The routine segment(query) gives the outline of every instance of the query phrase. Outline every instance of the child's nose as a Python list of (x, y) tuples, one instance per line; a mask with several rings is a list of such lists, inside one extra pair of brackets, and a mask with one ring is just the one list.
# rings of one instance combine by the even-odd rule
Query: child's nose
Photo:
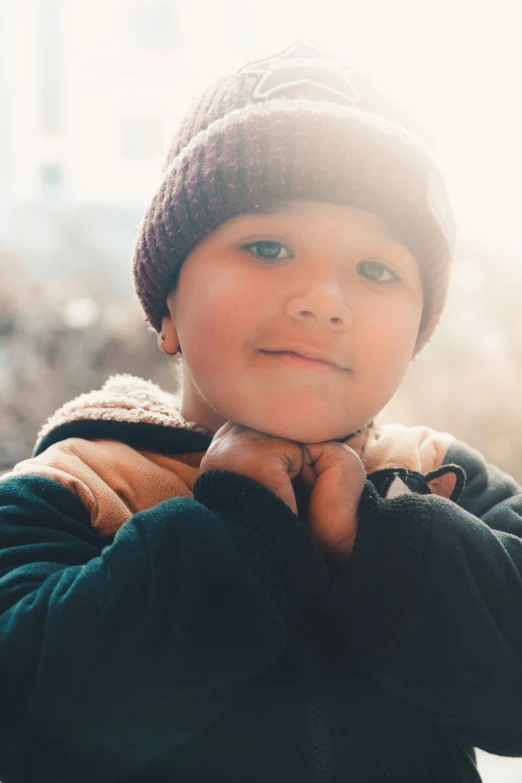
[(292, 295), (287, 302), (287, 312), (291, 317), (299, 320), (308, 319), (335, 326), (341, 329), (349, 328), (353, 322), (353, 311), (348, 294), (338, 282), (331, 277), (308, 286), (305, 291)]

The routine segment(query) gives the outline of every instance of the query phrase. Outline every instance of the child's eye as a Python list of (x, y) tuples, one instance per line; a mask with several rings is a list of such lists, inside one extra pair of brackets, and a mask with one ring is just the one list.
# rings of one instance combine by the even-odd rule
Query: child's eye
[(280, 242), (267, 240), (261, 240), (242, 246), (247, 250), (253, 253), (260, 258), (273, 261), (291, 257), (291, 253), (287, 247)]
[(357, 272), (367, 279), (373, 282), (385, 284), (390, 283), (399, 282), (401, 278), (397, 274), (382, 263), (372, 260), (360, 261), (357, 267)]

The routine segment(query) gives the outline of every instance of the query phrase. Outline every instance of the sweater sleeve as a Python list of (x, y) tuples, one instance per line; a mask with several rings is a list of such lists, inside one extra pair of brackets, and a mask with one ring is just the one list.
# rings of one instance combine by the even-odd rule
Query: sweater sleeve
[(512, 479), (486, 463), (478, 453), (457, 442), (446, 461), (461, 465), (467, 473), (467, 486), (458, 503), (436, 496), (411, 494), (392, 499), (381, 499), (368, 481), (363, 495), (358, 532), (351, 560), (338, 570), (323, 605), (339, 626), (359, 664), (394, 695), (418, 707), (463, 742), (500, 755), (522, 756), (522, 491)]
[(46, 477), (25, 475), (0, 480), (0, 671), (9, 675), (2, 677), (0, 723), (0, 779), (8, 783), (63, 781), (109, 783), (127, 778), (191, 739), (215, 721), (243, 681), (256, 677), (280, 659), (287, 645), (292, 626), (310, 600), (326, 588), (328, 577), (323, 558), (302, 523), (278, 497), (256, 482), (233, 473), (212, 471), (197, 478), (194, 499), (172, 498), (133, 516), (106, 547), (90, 526), (85, 509), (74, 493)]

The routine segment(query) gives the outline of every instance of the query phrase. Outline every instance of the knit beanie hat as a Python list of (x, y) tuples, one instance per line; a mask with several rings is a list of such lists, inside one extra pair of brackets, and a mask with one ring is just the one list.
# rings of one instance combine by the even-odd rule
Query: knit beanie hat
[(368, 73), (360, 72), (311, 41), (299, 41), (280, 53), (248, 65), (214, 82), (193, 104), (181, 124), (170, 147), (161, 182), (145, 214), (136, 241), (133, 264), (136, 291), (150, 325), (159, 333), (163, 316), (168, 314), (166, 298), (176, 283), (183, 260), (202, 238), (224, 221), (247, 210), (282, 200), (313, 200), (347, 205), (376, 213), (415, 256), (420, 267), (424, 293), (424, 307), (416, 348), (420, 350), (438, 323), (446, 298), (454, 240), (454, 221), (447, 191), (426, 132), (390, 96), (386, 96)]

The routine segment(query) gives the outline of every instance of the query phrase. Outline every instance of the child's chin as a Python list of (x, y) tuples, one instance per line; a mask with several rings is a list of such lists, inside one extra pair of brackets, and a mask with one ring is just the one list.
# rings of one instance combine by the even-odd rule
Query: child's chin
[(298, 421), (288, 417), (282, 421), (278, 417), (260, 416), (255, 418), (255, 422), (250, 422), (246, 425), (273, 437), (283, 438), (300, 443), (315, 443), (344, 438), (356, 429), (348, 429), (337, 422), (311, 421)]

